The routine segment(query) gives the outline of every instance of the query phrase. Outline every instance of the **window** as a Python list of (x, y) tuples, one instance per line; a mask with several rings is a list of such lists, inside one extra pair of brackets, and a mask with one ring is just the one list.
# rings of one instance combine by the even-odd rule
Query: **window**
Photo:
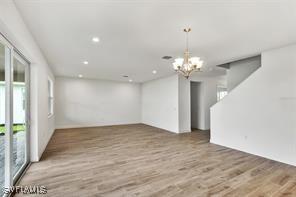
[(52, 116), (54, 112), (54, 102), (53, 87), (53, 82), (49, 77), (48, 79), (48, 117)]
[(227, 89), (228, 88), (223, 87), (219, 87), (218, 85), (217, 90), (217, 101), (219, 101), (223, 99), (223, 97), (224, 97), (228, 94)]

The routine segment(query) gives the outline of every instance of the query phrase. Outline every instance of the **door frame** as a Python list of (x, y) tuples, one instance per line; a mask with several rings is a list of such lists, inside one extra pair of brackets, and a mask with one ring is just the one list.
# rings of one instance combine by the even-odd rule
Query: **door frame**
[[(4, 182), (4, 187), (9, 188), (15, 184), (21, 176), (26, 168), (30, 162), (30, 63), (24, 55), (0, 32), (0, 41), (5, 47), (5, 85), (5, 131), (5, 158), (4, 167), (5, 171)], [(26, 101), (25, 106), (25, 124), (26, 128), (25, 142), (26, 144), (25, 159), (24, 163), (13, 177), (13, 70), (13, 60), (15, 55), (20, 57), (25, 62), (24, 67), (25, 65), (25, 93), (26, 93), (25, 97)], [(8, 56), (6, 52), (6, 47), (9, 52)]]
[[(18, 180), (26, 168), (30, 161), (30, 63), (21, 55), (19, 51), (15, 50), (13, 52), (13, 59), (14, 55), (19, 56), (25, 63), (24, 62), (25, 70), (25, 94), (26, 92), (25, 99), (26, 103), (25, 104), (25, 122), (26, 136), (25, 134), (26, 140), (25, 139), (26, 144), (25, 146), (26, 148), (25, 155), (25, 159), (24, 163), (21, 167), (13, 177), (13, 184), (15, 184)], [(12, 72), (13, 70), (13, 61), (12, 63)]]

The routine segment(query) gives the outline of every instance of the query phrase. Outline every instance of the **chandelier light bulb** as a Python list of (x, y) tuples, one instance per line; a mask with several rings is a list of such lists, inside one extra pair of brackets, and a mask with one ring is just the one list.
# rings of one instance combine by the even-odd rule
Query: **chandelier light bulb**
[(191, 56), (190, 61), (193, 65), (197, 65), (199, 63), (200, 59), (199, 57), (192, 57)]
[(174, 69), (177, 70), (178, 70), (179, 65), (180, 66), (182, 65), (180, 65), (176, 62), (174, 62), (173, 65)]
[(200, 61), (196, 64), (198, 69), (200, 69), (202, 67), (203, 63), (203, 61)]
[(181, 65), (183, 64), (184, 60), (183, 58), (178, 58), (174, 60), (176, 61), (175, 62)]

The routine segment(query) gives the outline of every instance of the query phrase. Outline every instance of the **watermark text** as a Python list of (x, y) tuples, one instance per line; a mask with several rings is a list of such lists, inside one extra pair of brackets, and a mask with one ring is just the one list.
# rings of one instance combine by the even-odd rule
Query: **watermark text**
[(30, 185), (28, 186), (16, 186), (4, 187), (3, 189), (3, 193), (6, 194), (10, 194), (14, 193), (19, 194), (46, 194), (47, 192), (47, 188), (44, 186)]

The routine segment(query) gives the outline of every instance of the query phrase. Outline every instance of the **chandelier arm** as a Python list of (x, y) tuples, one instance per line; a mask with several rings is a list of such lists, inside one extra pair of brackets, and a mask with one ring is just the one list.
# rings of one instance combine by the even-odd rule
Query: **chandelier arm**
[(190, 73), (190, 74), (199, 70), (196, 69), (193, 69)]
[(180, 73), (183, 75), (186, 75), (185, 71), (182, 69), (180, 69), (179, 72)]
[(184, 70), (183, 69), (183, 74), (186, 75), (188, 74), (188, 71)]
[(184, 70), (182, 70), (185, 75), (187, 73), (187, 71), (183, 69)]
[(196, 68), (194, 70), (193, 68), (190, 72), (190, 74), (194, 72), (196, 72), (200, 69)]
[(188, 75), (192, 75), (190, 74), (195, 70), (190, 70), (192, 71), (189, 71)]
[(185, 71), (180, 69), (179, 72), (180, 70), (181, 74), (186, 75), (186, 72)]
[(187, 74), (188, 78), (191, 74), (193, 70), (192, 70), (188, 72)]

